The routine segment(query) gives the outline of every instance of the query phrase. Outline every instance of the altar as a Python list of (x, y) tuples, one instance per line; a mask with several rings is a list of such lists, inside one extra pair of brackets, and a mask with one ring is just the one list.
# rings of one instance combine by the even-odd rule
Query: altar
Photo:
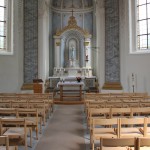
[[(54, 86), (49, 89), (53, 89), (57, 86), (56, 84), (60, 81), (64, 81), (65, 83), (60, 84), (59, 86), (64, 89), (68, 85), (66, 85), (66, 81), (76, 81), (76, 77), (81, 77), (84, 84), (87, 88), (95, 88), (96, 82), (96, 78), (97, 77), (93, 76), (92, 59), (91, 44), (92, 46), (91, 38), (92, 38), (91, 34), (76, 24), (78, 23), (72, 13), (72, 15), (68, 21), (68, 25), (61, 29), (58, 29), (55, 35), (53, 36), (54, 40), (54, 61), (55, 59), (53, 71), (53, 76), (49, 77), (50, 85)], [(69, 87), (74, 86), (75, 86), (72, 82)]]
[(79, 98), (80, 102), (82, 99), (82, 92), (84, 87), (84, 83), (82, 82), (76, 82), (78, 81), (71, 82), (65, 81), (67, 82), (58, 82), (57, 87), (61, 88), (60, 89), (60, 101), (63, 101), (64, 98), (73, 98), (71, 99), (75, 98)]

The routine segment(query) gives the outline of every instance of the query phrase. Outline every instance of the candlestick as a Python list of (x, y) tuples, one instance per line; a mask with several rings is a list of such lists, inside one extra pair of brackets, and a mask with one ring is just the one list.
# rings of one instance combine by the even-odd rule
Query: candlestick
[(135, 88), (135, 80), (134, 73), (132, 73), (132, 88), (134, 94)]

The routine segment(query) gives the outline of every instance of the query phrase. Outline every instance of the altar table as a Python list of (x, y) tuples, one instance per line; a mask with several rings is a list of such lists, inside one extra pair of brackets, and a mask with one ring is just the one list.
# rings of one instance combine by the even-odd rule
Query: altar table
[[(82, 100), (82, 92), (84, 85), (84, 83), (83, 82), (79, 82), (75, 81), (76, 82), (58, 82), (58, 85), (56, 86), (60, 87), (60, 101), (63, 101), (64, 98), (80, 98), (78, 99)], [(63, 93), (67, 92), (69, 93), (67, 95)], [(71, 92), (72, 94), (73, 92), (77, 94), (71, 95)]]

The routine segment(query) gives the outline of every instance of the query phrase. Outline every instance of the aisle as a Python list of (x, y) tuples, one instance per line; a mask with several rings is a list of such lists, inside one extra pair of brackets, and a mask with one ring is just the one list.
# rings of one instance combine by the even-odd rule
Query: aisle
[(85, 150), (84, 132), (83, 125), (83, 109), (82, 105), (56, 105), (55, 108), (53, 116), (50, 120), (46, 129), (45, 130), (43, 135), (38, 143), (36, 148), (34, 149), (37, 150)]

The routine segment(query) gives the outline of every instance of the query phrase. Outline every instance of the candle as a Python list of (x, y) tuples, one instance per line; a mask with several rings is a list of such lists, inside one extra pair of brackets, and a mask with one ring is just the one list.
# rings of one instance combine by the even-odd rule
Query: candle
[(132, 86), (136, 85), (135, 84), (135, 78), (133, 72), (132, 74)]

